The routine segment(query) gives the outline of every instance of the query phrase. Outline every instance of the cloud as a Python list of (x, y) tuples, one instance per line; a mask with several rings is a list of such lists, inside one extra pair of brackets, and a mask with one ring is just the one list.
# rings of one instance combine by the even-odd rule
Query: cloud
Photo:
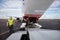
[(52, 4), (47, 10), (41, 18), (42, 19), (60, 19), (60, 1), (54, 1)]
[(18, 17), (22, 16), (24, 11), (21, 9), (1, 9), (0, 12), (0, 16), (20, 16)]
[[(23, 1), (19, 0), (0, 0), (0, 16), (22, 16), (24, 14), (24, 10), (25, 10), (23, 5)], [(52, 4), (47, 10), (41, 18), (42, 19), (60, 19), (60, 0), (55, 0)]]
[(24, 10), (23, 3), (23, 1), (19, 0), (0, 0), (0, 18), (5, 17), (5, 18), (9, 16), (14, 16), (19, 17), (23, 16), (24, 12), (25, 8)]
[[(0, 4), (0, 8), (10, 8), (13, 9), (13, 8), (15, 9), (19, 8), (17, 9), (22, 8), (24, 7), (22, 7), (23, 5), (23, 1), (17, 0), (4, 0), (6, 1), (2, 0), (1, 0)], [(2, 7), (2, 6), (3, 6), (4, 7)]]

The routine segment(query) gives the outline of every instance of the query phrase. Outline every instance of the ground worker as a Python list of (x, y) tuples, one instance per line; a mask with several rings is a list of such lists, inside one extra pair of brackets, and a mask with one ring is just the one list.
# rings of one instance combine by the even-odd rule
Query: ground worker
[(7, 25), (10, 31), (10, 33), (13, 33), (14, 32), (13, 27), (14, 23), (14, 19), (11, 17), (10, 17), (7, 22)]

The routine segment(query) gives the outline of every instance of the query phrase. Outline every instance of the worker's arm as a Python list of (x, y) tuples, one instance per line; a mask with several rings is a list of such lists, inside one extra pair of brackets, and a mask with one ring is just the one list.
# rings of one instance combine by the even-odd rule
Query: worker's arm
[(7, 23), (7, 28), (8, 26), (8, 21)]
[(13, 26), (15, 23), (14, 18), (13, 20)]
[(6, 24), (7, 26), (8, 28), (8, 19)]

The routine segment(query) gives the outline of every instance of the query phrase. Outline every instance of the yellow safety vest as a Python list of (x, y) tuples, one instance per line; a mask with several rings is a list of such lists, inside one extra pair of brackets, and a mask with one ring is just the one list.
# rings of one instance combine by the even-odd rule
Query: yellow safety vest
[(14, 20), (12, 19), (13, 20), (8, 19), (8, 25), (10, 26), (14, 24)]

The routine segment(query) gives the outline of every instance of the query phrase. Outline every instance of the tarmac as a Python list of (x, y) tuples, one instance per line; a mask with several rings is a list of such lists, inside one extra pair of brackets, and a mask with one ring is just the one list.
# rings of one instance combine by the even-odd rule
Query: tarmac
[[(41, 25), (42, 25), (41, 29), (49, 29), (46, 31), (51, 30), (56, 30), (60, 31), (60, 19), (41, 19), (41, 20), (37, 22)], [(3, 40), (4, 40), (10, 36), (12, 34), (9, 34), (9, 29), (6, 24), (7, 20), (8, 19), (0, 19), (0, 39)], [(16, 33), (19, 28), (20, 30), (20, 25), (21, 27), (22, 22), (17, 22), (15, 19), (14, 29)], [(33, 33), (34, 33), (34, 32), (33, 31)], [(36, 33), (36, 35), (37, 35), (37, 34)]]

